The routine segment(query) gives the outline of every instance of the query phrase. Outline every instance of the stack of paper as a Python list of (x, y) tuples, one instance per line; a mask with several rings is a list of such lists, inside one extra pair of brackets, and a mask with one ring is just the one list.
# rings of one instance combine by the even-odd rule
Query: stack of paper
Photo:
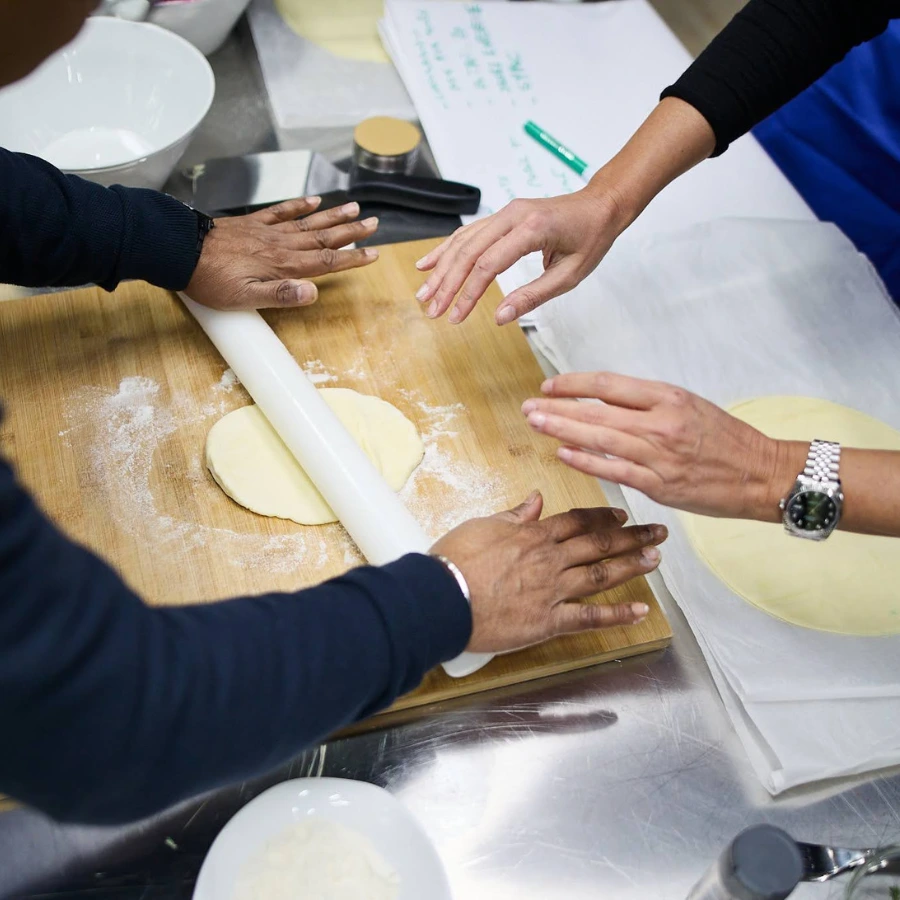
[[(656, 104), (661, 90), (674, 81), (690, 63), (690, 56), (645, 0), (622, 0), (597, 4), (458, 2), (451, 0), (386, 0), (381, 36), (414, 103), (443, 177), (480, 186), (483, 198), (482, 216), (500, 209), (516, 197), (551, 197), (583, 188), (585, 181), (524, 132), (525, 122), (532, 120), (597, 168), (617, 152)], [(625, 240), (723, 216), (812, 218), (807, 207), (751, 137), (737, 142), (724, 156), (694, 170), (667, 189), (631, 228)], [(535, 255), (501, 276), (500, 287), (507, 293), (541, 273), (541, 258)]]
[[(580, 288), (539, 311), (537, 326), (541, 344), (560, 371), (611, 370), (681, 385), (725, 407), (750, 397), (785, 394), (820, 397), (857, 408), (900, 430), (896, 387), (900, 382), (900, 316), (870, 264), (834, 226), (818, 223), (726, 220), (645, 241), (610, 256)], [(762, 781), (773, 794), (801, 783), (900, 763), (900, 636), (877, 638), (850, 637), (804, 629), (772, 618), (734, 595), (694, 554), (678, 513), (626, 488), (626, 499), (637, 521), (665, 523), (671, 532), (663, 551), (662, 575), (697, 637), (736, 728)]]

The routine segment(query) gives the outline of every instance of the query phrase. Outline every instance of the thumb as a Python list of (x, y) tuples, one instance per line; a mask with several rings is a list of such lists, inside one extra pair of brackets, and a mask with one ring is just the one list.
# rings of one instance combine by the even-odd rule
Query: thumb
[(515, 524), (523, 524), (539, 520), (541, 515), (543, 504), (543, 498), (539, 491), (534, 491), (522, 503), (511, 509), (498, 514), (498, 517)]
[(311, 282), (299, 280), (281, 280), (279, 281), (258, 281), (248, 284), (234, 304), (234, 308), (243, 309), (289, 308), (307, 306), (316, 302), (318, 295), (317, 287)]

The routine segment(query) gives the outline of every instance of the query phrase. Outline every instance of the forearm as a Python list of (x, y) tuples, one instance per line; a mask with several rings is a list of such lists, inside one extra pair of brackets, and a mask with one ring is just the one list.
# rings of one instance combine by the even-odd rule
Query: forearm
[(60, 818), (85, 822), (112, 822), (140, 818), (186, 797), (269, 769), (352, 721), (371, 714), (417, 684), (426, 670), (463, 650), (471, 629), (470, 611), (453, 578), (438, 561), (415, 555), (380, 569), (363, 569), (296, 595), (273, 595), (184, 608), (155, 609), (144, 606), (108, 566), (61, 535), (39, 512), (0, 459), (0, 719), (5, 725), (0, 750), (0, 790)]
[(166, 289), (183, 289), (188, 284), (197, 262), (197, 222), (194, 213), (178, 201), (159, 192), (119, 187), (107, 188), (64, 174), (45, 161), (23, 154), (16, 154), (0, 149), (0, 281), (31, 287), (72, 286), (95, 283), (111, 291), (123, 279), (143, 279)]
[(663, 97), (678, 97), (695, 107), (711, 125), (716, 136), (715, 154), (723, 153), (729, 144), (801, 92), (839, 61), (855, 46), (874, 37), (886, 28), (891, 17), (900, 15), (900, 1), (892, 0), (750, 0), (746, 5), (711, 43), (675, 84), (663, 91)]
[[(845, 498), (839, 528), (846, 531), (877, 535), (900, 537), (900, 452), (846, 448), (842, 448), (840, 468), (841, 483)], [(788, 494), (798, 475), (805, 467), (810, 444), (802, 442), (778, 441), (775, 468), (766, 489), (755, 503), (751, 517), (762, 521), (781, 522), (779, 501)]]
[(715, 136), (709, 123), (694, 107), (677, 98), (666, 98), (661, 101), (620, 152), (596, 173), (588, 186), (587, 191), (614, 201), (618, 212), (617, 233), (623, 232), (653, 199), (671, 182), (711, 155), (715, 145)]

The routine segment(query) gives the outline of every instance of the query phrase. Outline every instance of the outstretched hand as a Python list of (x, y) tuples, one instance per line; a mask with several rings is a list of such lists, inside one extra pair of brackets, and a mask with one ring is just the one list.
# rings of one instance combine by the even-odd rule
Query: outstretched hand
[(468, 648), (472, 651), (503, 652), (538, 643), (561, 634), (637, 623), (647, 615), (649, 608), (643, 603), (606, 605), (574, 601), (615, 587), (657, 568), (661, 556), (656, 546), (667, 538), (667, 530), (661, 525), (623, 527), (627, 514), (611, 508), (577, 509), (541, 520), (543, 498), (536, 491), (524, 503), (509, 511), (463, 523), (435, 544), (431, 552), (451, 560), (465, 576), (471, 592), (473, 630)]
[(226, 310), (305, 306), (315, 302), (318, 294), (315, 284), (307, 279), (370, 264), (379, 257), (375, 249), (340, 249), (373, 235), (379, 225), (376, 217), (356, 222), (360, 207), (355, 203), (316, 214), (320, 197), (291, 200), (245, 216), (216, 219), (214, 229), (207, 234), (197, 267), (185, 292), (190, 298), (206, 306)]
[[(673, 385), (604, 372), (558, 375), (541, 385), (545, 398), (526, 400), (522, 409), (532, 429), (562, 441), (557, 456), (576, 470), (636, 489), (661, 504), (705, 515), (778, 521), (778, 500), (790, 486), (797, 469), (797, 446), (770, 438), (701, 397)], [(593, 398), (603, 403), (584, 403), (572, 398)]]
[(509, 323), (551, 299), (572, 289), (598, 265), (628, 221), (613, 192), (585, 189), (572, 194), (546, 199), (516, 199), (495, 214), (462, 227), (417, 263), (418, 269), (433, 272), (417, 293), (417, 299), (428, 304), (427, 313), (430, 317), (441, 317), (456, 302), (448, 320), (453, 323), (462, 322), (471, 312), (495, 278), (528, 254), (538, 251), (543, 254), (544, 273), (540, 277), (510, 293), (498, 307), (495, 317), (499, 325)]

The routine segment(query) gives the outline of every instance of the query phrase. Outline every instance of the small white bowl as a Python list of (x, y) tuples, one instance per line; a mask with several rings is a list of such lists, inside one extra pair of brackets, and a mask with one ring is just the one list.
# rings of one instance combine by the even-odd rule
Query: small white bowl
[(269, 841), (291, 826), (317, 816), (363, 834), (400, 876), (398, 900), (451, 900), (450, 888), (439, 856), (422, 828), (400, 802), (388, 792), (369, 783), (337, 778), (302, 778), (281, 783), (259, 795), (230, 820), (214, 841), (201, 868), (192, 900), (230, 900), (244, 864)]
[(105, 185), (117, 184), (160, 189), (184, 153), (189, 140), (209, 110), (215, 91), (215, 80), (209, 62), (187, 40), (157, 26), (106, 17), (91, 17), (77, 38), (25, 79), (0, 91), (0, 146), (42, 157), (63, 170)]

